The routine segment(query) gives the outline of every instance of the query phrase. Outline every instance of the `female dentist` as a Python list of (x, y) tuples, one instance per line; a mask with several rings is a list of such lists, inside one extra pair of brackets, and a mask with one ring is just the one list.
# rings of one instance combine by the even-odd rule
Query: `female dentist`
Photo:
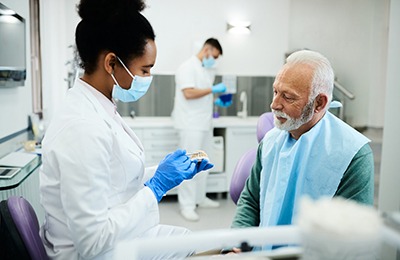
[[(144, 153), (143, 146), (130, 128), (126, 125), (117, 112), (113, 99), (127, 102), (137, 100), (145, 94), (151, 82), (150, 70), (155, 63), (156, 55), (155, 35), (149, 22), (140, 12), (146, 7), (141, 0), (81, 0), (78, 6), (78, 13), (82, 19), (76, 29), (76, 45), (80, 56), (84, 74), (67, 93), (64, 104), (54, 117), (43, 140), (43, 164), (40, 175), (40, 185), (41, 201), (46, 213), (45, 222), (41, 228), (41, 236), (50, 259), (111, 259), (114, 249), (118, 242), (140, 238), (184, 234), (190, 232), (184, 228), (159, 225), (158, 203), (168, 190), (180, 184), (183, 180), (190, 179), (200, 171), (210, 169), (213, 165), (206, 160), (199, 162), (190, 160), (184, 150), (178, 150), (166, 156), (159, 165), (152, 178), (145, 180)], [(172, 256), (157, 256), (163, 260)]]

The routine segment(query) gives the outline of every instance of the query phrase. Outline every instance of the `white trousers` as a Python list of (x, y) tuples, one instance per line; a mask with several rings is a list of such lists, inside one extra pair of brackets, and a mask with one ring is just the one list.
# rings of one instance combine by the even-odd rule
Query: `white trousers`
[[(196, 175), (193, 179), (182, 182), (178, 189), (178, 199), (181, 209), (195, 209), (197, 204), (201, 203), (205, 199), (206, 195), (206, 186), (207, 178), (209, 171), (202, 171)], [(180, 140), (180, 149), (186, 149), (187, 152), (193, 152), (197, 150), (203, 150), (209, 154), (210, 152), (212, 137), (212, 131), (205, 131), (183, 130), (179, 130)]]

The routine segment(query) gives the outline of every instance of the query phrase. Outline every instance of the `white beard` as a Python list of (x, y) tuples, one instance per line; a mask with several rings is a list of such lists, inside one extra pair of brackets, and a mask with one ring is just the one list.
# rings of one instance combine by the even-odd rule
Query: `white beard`
[[(280, 111), (272, 110), (275, 116), (274, 119), (275, 126), (279, 129), (282, 130), (290, 131), (298, 129), (300, 127), (311, 120), (314, 114), (314, 110), (313, 107), (314, 101), (312, 101), (307, 104), (304, 108), (300, 117), (296, 119), (289, 116), (285, 113)], [(286, 119), (285, 123), (281, 123), (276, 117), (281, 117)]]

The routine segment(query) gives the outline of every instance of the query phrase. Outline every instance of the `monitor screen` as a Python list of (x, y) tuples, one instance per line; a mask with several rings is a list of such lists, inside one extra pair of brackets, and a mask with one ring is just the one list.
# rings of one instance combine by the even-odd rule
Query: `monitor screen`
[(23, 18), (14, 11), (10, 9), (0, 2), (0, 37), (1, 41), (0, 56), (0, 87), (11, 87), (24, 85), (24, 81), (26, 78), (26, 58), (25, 19)]

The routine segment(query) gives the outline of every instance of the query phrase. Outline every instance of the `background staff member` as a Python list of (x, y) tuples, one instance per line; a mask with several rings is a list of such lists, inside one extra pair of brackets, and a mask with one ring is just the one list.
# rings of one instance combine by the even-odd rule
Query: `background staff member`
[[(179, 130), (180, 142), (180, 147), (189, 151), (202, 150), (207, 150), (211, 142), (212, 134), (213, 93), (218, 93), (225, 92), (226, 86), (222, 83), (213, 86), (214, 78), (214, 73), (210, 69), (214, 67), (215, 61), (223, 52), (220, 43), (215, 38), (209, 38), (204, 44), (202, 48), (197, 55), (192, 56), (179, 67), (176, 73), (175, 78), (176, 85), (174, 106), (172, 116), (175, 128)], [(198, 221), (199, 217), (195, 210), (197, 204), (202, 207), (218, 207), (219, 203), (212, 200), (206, 197), (206, 184), (208, 172), (203, 172), (190, 181), (186, 181), (181, 184), (178, 189), (178, 198), (180, 206), (180, 212), (185, 219), (192, 221)], [(216, 104), (224, 104), (218, 98)]]

